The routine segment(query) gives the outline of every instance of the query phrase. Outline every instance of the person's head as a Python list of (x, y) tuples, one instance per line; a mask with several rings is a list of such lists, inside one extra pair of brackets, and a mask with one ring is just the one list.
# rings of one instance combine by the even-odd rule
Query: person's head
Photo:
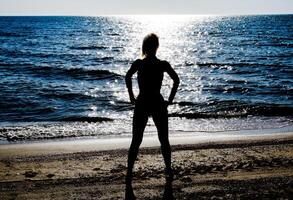
[(144, 38), (142, 46), (142, 54), (144, 57), (148, 56), (152, 56), (156, 55), (156, 52), (159, 46), (159, 39), (157, 35), (153, 33), (149, 33), (151, 34), (146, 35)]

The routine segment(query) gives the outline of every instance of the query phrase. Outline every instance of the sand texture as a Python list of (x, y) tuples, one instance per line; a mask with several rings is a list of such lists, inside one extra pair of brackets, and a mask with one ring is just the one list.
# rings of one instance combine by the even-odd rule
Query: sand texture
[[(254, 143), (249, 142), (202, 145), (177, 145), (172, 147), (172, 165), (174, 169), (175, 179), (171, 185), (165, 185), (163, 160), (159, 148), (155, 147), (142, 148), (135, 166), (133, 188), (137, 199), (164, 199), (191, 199), (254, 199), (258, 198), (277, 199), (290, 199), (293, 195), (293, 138), (284, 140), (273, 140)], [(0, 199), (111, 199), (124, 199), (125, 193), (124, 175), (126, 171), (127, 149), (114, 150), (40, 155), (35, 155), (4, 157), (0, 158)]]

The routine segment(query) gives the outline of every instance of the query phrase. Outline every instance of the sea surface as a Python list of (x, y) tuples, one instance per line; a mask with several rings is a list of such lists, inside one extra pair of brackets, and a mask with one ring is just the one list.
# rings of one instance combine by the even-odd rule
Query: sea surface
[[(129, 102), (124, 80), (125, 74), (134, 60), (141, 57), (141, 46), (143, 37), (150, 32), (158, 34), (160, 41), (158, 58), (169, 61), (182, 80), (173, 105), (169, 106), (169, 114), (170, 134), (201, 133), (240, 130), (262, 130), (289, 127), (292, 132), (293, 120), (293, 15), (260, 15), (258, 16), (112, 16), (90, 17), (0, 17), (0, 141), (10, 141), (80, 137), (122, 137), (131, 135), (131, 127), (133, 107)], [(166, 99), (171, 89), (172, 82), (166, 74), (161, 92)], [(156, 135), (156, 130), (151, 119), (145, 134)], [(134, 92), (138, 92), (136, 80), (134, 78)]]

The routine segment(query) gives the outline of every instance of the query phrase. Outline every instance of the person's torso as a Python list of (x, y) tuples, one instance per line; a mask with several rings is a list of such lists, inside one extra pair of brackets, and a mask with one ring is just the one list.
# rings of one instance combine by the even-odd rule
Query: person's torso
[(139, 90), (140, 90), (139, 95), (144, 98), (149, 99), (155, 99), (161, 97), (160, 91), (161, 89), (163, 79), (164, 71), (164, 67), (163, 62), (156, 58), (146, 58), (142, 60), (141, 59), (140, 65), (138, 69), (138, 77), (137, 75), (138, 80)]

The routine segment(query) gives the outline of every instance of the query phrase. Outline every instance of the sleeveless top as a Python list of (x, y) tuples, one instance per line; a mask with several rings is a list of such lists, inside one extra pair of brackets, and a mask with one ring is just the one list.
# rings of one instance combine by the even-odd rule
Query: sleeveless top
[(139, 94), (137, 99), (138, 101), (142, 101), (148, 103), (156, 103), (164, 101), (163, 97), (160, 93), (161, 88), (164, 74), (166, 65), (166, 62), (160, 60), (155, 57), (151, 58), (146, 58), (142, 60), (137, 60), (138, 69), (137, 74), (138, 83), (139, 89)]

